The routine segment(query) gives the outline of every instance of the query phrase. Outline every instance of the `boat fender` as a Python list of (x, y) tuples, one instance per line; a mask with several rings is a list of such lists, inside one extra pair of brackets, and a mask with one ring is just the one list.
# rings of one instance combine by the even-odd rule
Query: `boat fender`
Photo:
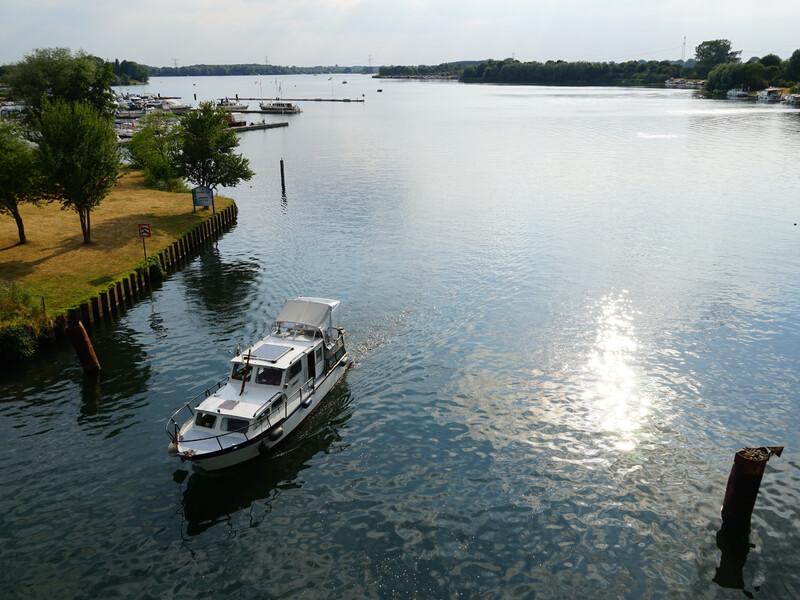
[(168, 455), (173, 457), (177, 457), (179, 454), (178, 448), (176, 444), (174, 442), (170, 442), (167, 449)]
[(301, 404), (303, 408), (307, 408), (311, 405), (313, 401), (313, 397), (309, 396), (308, 398), (304, 399), (301, 403)]
[(260, 455), (264, 456), (268, 454), (269, 449), (266, 444), (262, 441), (258, 446), (258, 451)]
[(283, 427), (277, 427), (269, 432), (267, 436), (270, 441), (275, 441), (282, 437), (284, 433)]

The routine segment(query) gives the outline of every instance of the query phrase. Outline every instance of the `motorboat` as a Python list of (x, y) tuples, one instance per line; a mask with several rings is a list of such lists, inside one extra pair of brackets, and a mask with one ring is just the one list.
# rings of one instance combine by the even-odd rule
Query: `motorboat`
[(746, 100), (750, 98), (750, 92), (741, 88), (735, 88), (727, 91), (727, 98), (731, 100)]
[(774, 87), (770, 87), (763, 90), (757, 91), (757, 100), (764, 102), (780, 102), (782, 98), (783, 94), (782, 89)]
[(229, 111), (240, 111), (247, 110), (249, 105), (238, 101), (239, 100), (232, 100), (226, 97), (217, 101), (217, 106)]
[(243, 351), (237, 347), (232, 359), (229, 374), (183, 405), (170, 416), (165, 427), (169, 439), (168, 454), (186, 460), (208, 471), (224, 469), (269, 453), (290, 436), (341, 379), (350, 363), (344, 340), (344, 331), (337, 323), (340, 301), (320, 298), (300, 297), (286, 301), (268, 335)]
[(302, 112), (298, 105), (283, 101), (273, 100), (274, 101), (262, 102), (260, 104), (260, 110), (265, 113), (272, 114), (297, 114)]

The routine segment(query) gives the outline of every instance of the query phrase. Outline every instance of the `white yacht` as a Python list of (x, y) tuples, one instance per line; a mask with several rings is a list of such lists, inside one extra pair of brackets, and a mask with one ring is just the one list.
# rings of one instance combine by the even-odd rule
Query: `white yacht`
[(297, 114), (302, 112), (298, 105), (276, 99), (275, 101), (260, 102), (260, 110), (265, 113), (272, 114)]
[(168, 448), (169, 454), (192, 462), (208, 471), (223, 469), (266, 454), (288, 437), (323, 399), (343, 376), (350, 361), (344, 343), (344, 330), (336, 325), (340, 301), (318, 298), (300, 297), (286, 302), (267, 336), (242, 352), (238, 351), (231, 361), (230, 374), (179, 408), (166, 422), (166, 431), (170, 441)]

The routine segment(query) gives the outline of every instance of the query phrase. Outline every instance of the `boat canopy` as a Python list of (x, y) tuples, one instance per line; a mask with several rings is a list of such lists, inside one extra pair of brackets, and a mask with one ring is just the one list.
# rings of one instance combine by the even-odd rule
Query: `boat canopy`
[(287, 300), (276, 320), (276, 323), (293, 323), (310, 326), (319, 329), (323, 329), (331, 324), (329, 320), (333, 311), (339, 306), (340, 302), (335, 300), (316, 298), (299, 297), (291, 300)]

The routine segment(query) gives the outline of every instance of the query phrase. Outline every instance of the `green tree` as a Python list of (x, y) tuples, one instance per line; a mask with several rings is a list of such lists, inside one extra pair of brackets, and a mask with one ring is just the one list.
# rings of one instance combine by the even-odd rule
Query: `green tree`
[(34, 149), (24, 138), (22, 133), (16, 125), (4, 119), (0, 119), (0, 214), (6, 214), (14, 218), (18, 229), (19, 243), (24, 244), (26, 240), (23, 220), (19, 212), (19, 205), (23, 203), (38, 203), (42, 195), (39, 184), (39, 178)]
[(146, 184), (151, 187), (172, 191), (178, 191), (184, 188), (173, 162), (177, 150), (181, 127), (179, 118), (172, 113), (163, 111), (156, 111), (138, 120), (136, 130), (131, 141), (127, 144), (127, 148), (135, 164), (143, 170)]
[(724, 39), (717, 39), (719, 40), (705, 41), (695, 48), (695, 57), (697, 62), (695, 66), (695, 70), (700, 77), (705, 77), (715, 65), (734, 62), (738, 62), (741, 51), (731, 51), (731, 41)]
[(241, 180), (250, 180), (254, 174), (249, 167), (249, 161), (240, 155), (232, 153), (239, 143), (235, 133), (228, 126), (228, 113), (211, 102), (202, 102), (197, 110), (189, 111), (182, 116), (181, 121), (182, 127), (179, 135), (174, 164), (179, 175), (199, 186), (214, 188), (218, 186), (234, 187)]
[(796, 49), (789, 59), (784, 62), (784, 76), (787, 80), (796, 82), (800, 81), (800, 49)]
[(96, 110), (111, 115), (111, 102), (113, 95), (109, 86), (114, 79), (112, 64), (78, 50), (74, 55), (68, 48), (48, 48), (35, 50), (18, 63), (11, 65), (7, 81), (14, 98), (28, 106), (35, 118), (41, 111), (44, 99), (59, 99), (69, 102), (84, 102)]
[(758, 60), (758, 61), (766, 67), (770, 67), (773, 66), (780, 67), (783, 61), (780, 57), (774, 54), (768, 54)]
[(38, 146), (37, 161), (44, 178), (46, 190), (61, 201), (63, 210), (73, 209), (78, 213), (85, 245), (91, 242), (91, 212), (107, 195), (117, 179), (120, 159), (116, 135), (111, 124), (104, 114), (87, 104), (60, 100), (53, 101), (45, 100), (35, 126), (38, 136)]

